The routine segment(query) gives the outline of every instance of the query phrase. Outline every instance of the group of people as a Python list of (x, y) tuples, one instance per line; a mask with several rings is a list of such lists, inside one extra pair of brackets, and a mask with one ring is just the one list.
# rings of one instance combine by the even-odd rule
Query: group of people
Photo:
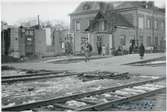
[[(144, 47), (143, 43), (141, 43), (138, 49), (140, 57), (142, 58), (140, 59), (143, 59), (145, 51), (145, 47)], [(133, 54), (131, 53), (135, 50), (133, 49), (137, 49), (132, 45), (130, 45), (129, 50), (129, 54)]]
[[(85, 62), (89, 61), (89, 57), (91, 56), (92, 49), (93, 51), (91, 44), (90, 44), (87, 42), (86, 42), (83, 47), (83, 50), (85, 58)], [(139, 54), (141, 59), (143, 59), (145, 51), (145, 48), (143, 44), (141, 42), (141, 45), (139, 47)], [(131, 54), (133, 49), (131, 47), (130, 45), (129, 52)]]

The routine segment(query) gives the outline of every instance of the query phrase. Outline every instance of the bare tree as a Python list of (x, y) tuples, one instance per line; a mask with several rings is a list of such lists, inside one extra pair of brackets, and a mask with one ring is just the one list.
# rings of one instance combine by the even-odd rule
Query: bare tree
[[(64, 21), (58, 20), (50, 20), (44, 21), (40, 20), (40, 26), (43, 27), (49, 27), (55, 29), (57, 31), (68, 30), (69, 28), (69, 27)], [(33, 26), (38, 24), (38, 22), (37, 18), (32, 17), (34, 18), (30, 17), (32, 18), (27, 18), (17, 21), (16, 25), (17, 23), (17, 26)]]
[(29, 17), (31, 18), (26, 18), (18, 20), (16, 23), (17, 26), (32, 26), (37, 25), (37, 19), (33, 17)]

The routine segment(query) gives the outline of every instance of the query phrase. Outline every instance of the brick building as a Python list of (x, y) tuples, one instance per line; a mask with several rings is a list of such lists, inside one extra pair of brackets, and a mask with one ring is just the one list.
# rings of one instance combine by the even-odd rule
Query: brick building
[(133, 45), (137, 47), (142, 43), (143, 43), (146, 48), (147, 49), (152, 48), (156, 48), (160, 50), (164, 50), (165, 48), (165, 14), (164, 10), (155, 7), (153, 2), (82, 2), (76, 9), (73, 13), (70, 14), (70, 31), (75, 34), (74, 35), (74, 49), (75, 53), (80, 53), (82, 48), (82, 44), (86, 41), (88, 41), (93, 47), (93, 53), (97, 54), (98, 52), (99, 47), (105, 46), (106, 50), (106, 53), (109, 54), (112, 48), (113, 49), (118, 49), (118, 47), (120, 47), (126, 50), (128, 50), (130, 45), (133, 43)]

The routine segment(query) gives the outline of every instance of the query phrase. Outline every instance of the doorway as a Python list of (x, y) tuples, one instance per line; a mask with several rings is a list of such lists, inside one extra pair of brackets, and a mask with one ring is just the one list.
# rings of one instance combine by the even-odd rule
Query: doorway
[(98, 55), (101, 55), (102, 49), (102, 42), (103, 44), (102, 36), (97, 36), (97, 41), (96, 45), (97, 47)]

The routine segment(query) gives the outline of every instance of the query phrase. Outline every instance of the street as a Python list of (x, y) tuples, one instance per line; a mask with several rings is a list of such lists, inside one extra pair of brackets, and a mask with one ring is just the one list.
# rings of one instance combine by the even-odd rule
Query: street
[[(102, 71), (119, 72), (123, 72), (138, 73), (144, 75), (148, 75), (159, 76), (159, 75), (163, 76), (166, 74), (166, 70), (165, 67), (158, 67), (140, 66), (134, 66), (122, 65), (124, 64), (134, 62), (141, 61), (141, 60), (138, 54), (133, 54), (129, 55), (119, 56), (102, 59), (94, 60), (90, 60), (90, 61), (86, 63), (84, 60), (76, 63), (70, 63), (70, 62), (66, 64), (56, 64), (49, 62), (51, 63), (44, 63), (43, 61), (39, 62), (35, 62), (19, 63), (3, 64), (1, 65), (5, 65), (12, 66), (18, 68), (27, 69), (42, 70), (40, 69), (51, 70), (67, 70), (71, 72), (80, 72), (97, 71), (95, 70)], [(160, 57), (165, 56), (165, 54), (163, 53), (155, 53), (151, 54), (146, 54), (143, 60), (145, 60)]]

